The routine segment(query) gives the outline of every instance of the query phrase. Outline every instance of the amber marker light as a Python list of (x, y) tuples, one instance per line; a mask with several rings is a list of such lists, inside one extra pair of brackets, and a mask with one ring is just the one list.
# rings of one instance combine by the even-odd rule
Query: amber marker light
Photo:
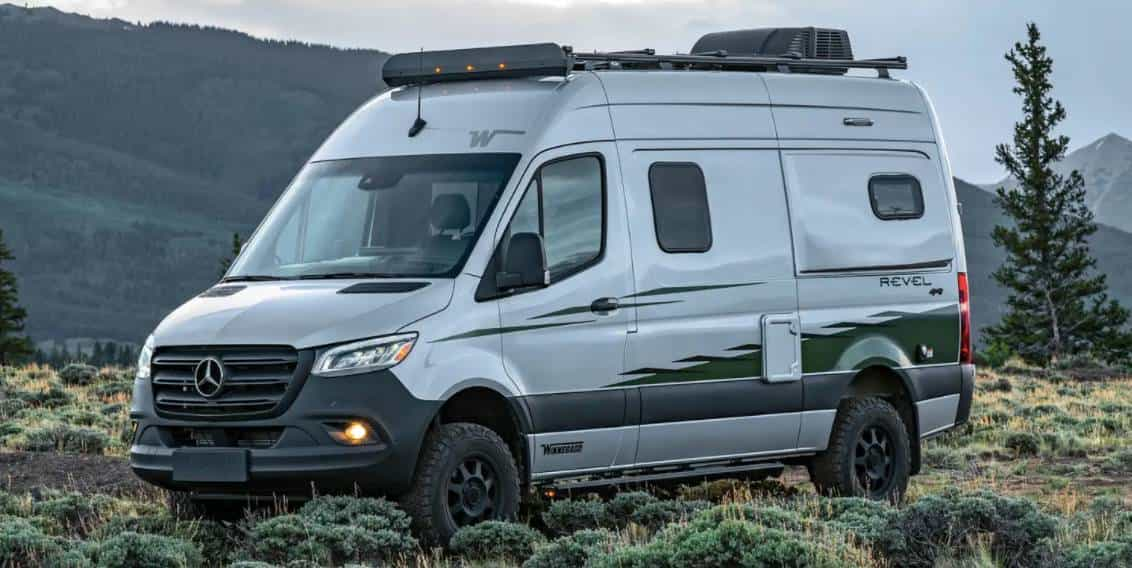
[(469, 64), (466, 67), (466, 71), (470, 72), (475, 70), (475, 68), (473, 65)]
[(499, 63), (498, 66), (499, 69), (502, 70), (506, 69), (506, 64), (504, 63)]

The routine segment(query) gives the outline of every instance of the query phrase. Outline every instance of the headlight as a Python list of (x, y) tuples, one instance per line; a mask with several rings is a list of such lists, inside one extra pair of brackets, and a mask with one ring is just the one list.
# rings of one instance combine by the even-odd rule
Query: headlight
[(411, 333), (368, 340), (342, 345), (329, 349), (321, 355), (315, 364), (313, 373), (325, 377), (343, 376), (385, 369), (395, 366), (405, 359), (411, 351), (417, 338), (417, 334)]
[(137, 368), (136, 377), (140, 379), (149, 379), (151, 375), (151, 365), (154, 346), (154, 338), (151, 334), (145, 342), (141, 349), (137, 363)]

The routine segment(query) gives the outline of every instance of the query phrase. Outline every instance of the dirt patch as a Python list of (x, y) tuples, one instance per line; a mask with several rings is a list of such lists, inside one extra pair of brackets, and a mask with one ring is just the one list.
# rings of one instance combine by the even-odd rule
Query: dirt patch
[(101, 493), (115, 495), (136, 494), (154, 491), (154, 489), (137, 478), (130, 469), (126, 459), (104, 456), (17, 452), (13, 453), (0, 453), (0, 489), (14, 493), (19, 493), (46, 488), (81, 492), (85, 494)]

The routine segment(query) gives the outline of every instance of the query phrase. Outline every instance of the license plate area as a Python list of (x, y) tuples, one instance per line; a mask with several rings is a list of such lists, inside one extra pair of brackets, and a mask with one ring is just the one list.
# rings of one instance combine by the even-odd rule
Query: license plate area
[(181, 449), (173, 451), (173, 482), (236, 483), (240, 483), (248, 481), (248, 456), (246, 450), (234, 449)]

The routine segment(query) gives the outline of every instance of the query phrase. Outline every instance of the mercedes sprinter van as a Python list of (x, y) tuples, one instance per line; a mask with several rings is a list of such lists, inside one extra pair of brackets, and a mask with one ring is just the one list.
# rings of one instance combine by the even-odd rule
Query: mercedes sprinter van
[(974, 376), (966, 267), (956, 196), (942, 136), (927, 95), (916, 85), (889, 77), (904, 59), (853, 60), (844, 31), (795, 28), (709, 34), (687, 55), (659, 55), (651, 50), (584, 54), (552, 44), (403, 54), (387, 60), (382, 77), (391, 88), (357, 109), (319, 148), (266, 217), (222, 281), (172, 312), (144, 343), (133, 391), (131, 465), (137, 475), (193, 501), (356, 490), (400, 499), (425, 541), (443, 543), (463, 525), (515, 516), (522, 492), (751, 474), (804, 464), (823, 493), (897, 499), (920, 466), (920, 442), (967, 421)]

